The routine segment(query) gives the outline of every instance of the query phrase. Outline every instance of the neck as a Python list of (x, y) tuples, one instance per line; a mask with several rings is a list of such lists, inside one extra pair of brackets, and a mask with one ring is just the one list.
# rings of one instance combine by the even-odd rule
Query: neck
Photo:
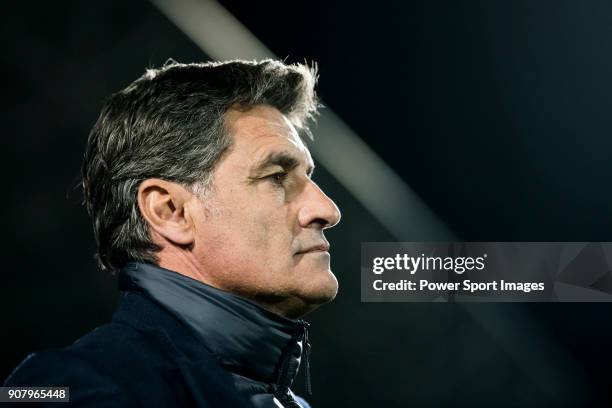
[(158, 255), (159, 257), (159, 267), (165, 269), (176, 272), (182, 275), (208, 285), (215, 287), (220, 288), (219, 284), (216, 281), (216, 279), (201, 268), (198, 261), (195, 257), (192, 252), (182, 248), (177, 248), (174, 246), (168, 246), (163, 248)]
[(159, 267), (168, 270), (172, 271), (199, 282), (230, 293), (250, 299), (262, 307), (269, 311), (284, 317), (295, 319), (302, 317), (316, 308), (317, 306), (307, 303), (295, 296), (277, 296), (259, 293), (242, 289), (229, 288), (213, 276), (202, 269), (197, 261), (190, 252), (186, 253), (182, 250), (172, 249), (173, 256), (168, 256), (162, 252), (160, 255)]

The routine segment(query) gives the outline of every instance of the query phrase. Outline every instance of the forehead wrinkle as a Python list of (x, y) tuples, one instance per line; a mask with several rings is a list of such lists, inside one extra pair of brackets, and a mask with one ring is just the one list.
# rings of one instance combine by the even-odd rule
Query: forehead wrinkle
[(263, 151), (262, 158), (256, 161), (252, 166), (253, 170), (260, 171), (271, 166), (277, 165), (288, 171), (298, 167), (302, 164), (307, 167), (307, 174), (313, 173), (314, 165), (310, 153), (304, 144), (291, 139), (286, 136), (281, 136), (267, 133), (258, 136), (263, 137), (275, 138), (282, 137), (284, 142), (289, 142), (289, 144), (266, 143), (260, 146), (257, 151), (253, 152), (255, 157), (259, 156), (258, 151)]
[[(285, 116), (279, 113), (277, 117), (267, 117), (247, 115), (235, 118), (232, 122), (236, 137), (243, 143), (250, 139), (257, 145), (247, 149), (251, 150), (250, 157), (257, 158), (262, 152), (264, 157), (248, 167), (251, 173), (260, 173), (268, 167), (276, 165), (282, 167), (286, 172), (300, 166), (303, 162), (309, 178), (315, 168), (309, 151), (293, 125)], [(248, 126), (243, 126), (248, 122)]]
[(264, 158), (255, 163), (252, 168), (256, 172), (260, 172), (271, 166), (278, 166), (282, 167), (285, 171), (289, 171), (299, 166), (301, 161), (300, 159), (290, 152), (286, 151), (275, 151), (269, 152), (264, 156)]

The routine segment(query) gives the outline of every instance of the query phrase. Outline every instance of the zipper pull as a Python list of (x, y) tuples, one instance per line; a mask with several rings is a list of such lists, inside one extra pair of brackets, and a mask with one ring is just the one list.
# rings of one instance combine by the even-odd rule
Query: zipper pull
[(309, 323), (305, 321), (302, 321), (304, 330), (303, 341), (303, 353), (304, 357), (305, 377), (305, 384), (307, 395), (312, 395), (311, 375), (310, 368), (310, 352), (311, 346), (309, 341), (308, 332)]

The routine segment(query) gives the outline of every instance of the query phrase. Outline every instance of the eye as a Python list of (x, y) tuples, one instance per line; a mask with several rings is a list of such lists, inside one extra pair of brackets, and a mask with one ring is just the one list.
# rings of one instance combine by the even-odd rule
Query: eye
[(282, 186), (288, 175), (288, 173), (286, 172), (278, 172), (267, 176), (263, 179), (269, 180), (275, 184), (281, 186)]

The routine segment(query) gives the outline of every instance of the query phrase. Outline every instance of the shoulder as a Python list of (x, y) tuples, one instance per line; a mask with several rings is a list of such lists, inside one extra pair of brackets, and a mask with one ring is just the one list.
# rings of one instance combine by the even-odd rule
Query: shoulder
[(4, 386), (22, 386), (69, 387), (70, 402), (80, 405), (94, 406), (106, 404), (121, 407), (135, 406), (135, 399), (128, 390), (122, 388), (117, 382), (113, 381), (77, 355), (63, 350), (50, 350), (31, 354), (25, 358), (7, 379)]
[(154, 390), (161, 399), (176, 391), (176, 384), (168, 384), (168, 379), (177, 377), (176, 369), (171, 360), (156, 346), (155, 342), (144, 334), (128, 326), (118, 323), (112, 323), (96, 329), (64, 349), (55, 349), (31, 354), (21, 363), (7, 379), (5, 385), (10, 386), (70, 386), (70, 400), (81, 405), (94, 406), (112, 402), (113, 407), (133, 406), (141, 402), (147, 390)]

